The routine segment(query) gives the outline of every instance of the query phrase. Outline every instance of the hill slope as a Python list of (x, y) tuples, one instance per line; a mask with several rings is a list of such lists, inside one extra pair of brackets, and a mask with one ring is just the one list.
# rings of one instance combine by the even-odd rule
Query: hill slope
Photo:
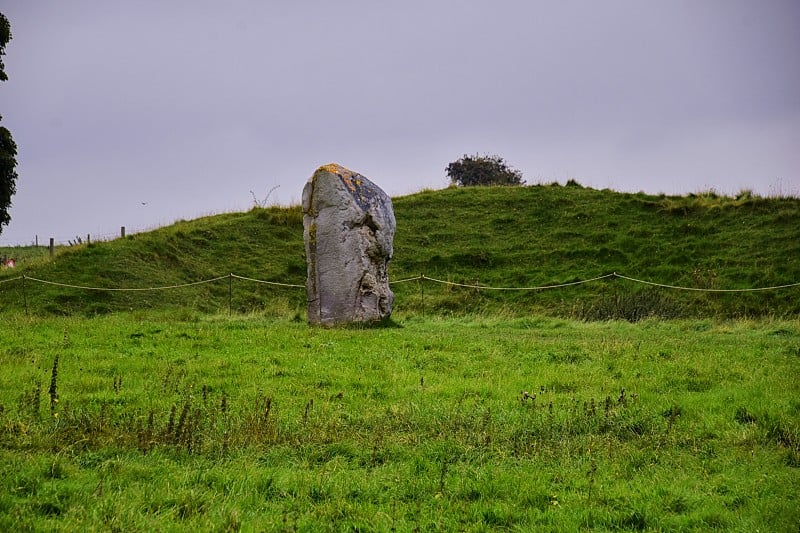
[[(419, 275), (461, 283), (508, 287), (528, 287), (567, 283), (614, 272), (659, 283), (698, 288), (746, 289), (800, 282), (800, 198), (719, 197), (713, 194), (673, 197), (623, 193), (572, 186), (552, 185), (508, 188), (454, 188), (420, 193), (393, 199), (398, 226), (390, 275), (393, 281)], [(302, 285), (305, 280), (305, 262), (300, 208), (259, 209), (180, 222), (161, 229), (116, 240), (65, 249), (54, 259), (0, 274), (0, 301), (4, 310), (27, 306), (35, 312), (66, 313), (94, 313), (128, 309), (161, 308), (213, 312), (232, 308), (237, 311), (261, 310), (300, 317), (304, 310), (304, 289), (271, 286), (233, 278), (172, 290), (122, 292), (82, 290), (27, 281), (23, 295), (22, 281), (1, 282), (19, 274), (65, 284), (97, 287), (140, 288), (179, 285), (234, 274), (249, 278)], [(425, 282), (423, 295), (419, 281), (394, 285), (397, 311), (464, 312), (542, 313), (591, 319), (695, 316), (800, 315), (800, 287), (752, 293), (712, 293), (654, 288), (616, 278), (582, 285), (543, 291), (483, 291)]]

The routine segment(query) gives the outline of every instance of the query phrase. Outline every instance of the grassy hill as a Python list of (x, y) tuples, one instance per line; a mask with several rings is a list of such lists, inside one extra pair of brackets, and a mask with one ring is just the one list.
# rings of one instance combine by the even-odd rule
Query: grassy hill
[[(733, 199), (711, 193), (679, 197), (621, 193), (573, 186), (539, 185), (513, 188), (454, 188), (420, 193), (393, 199), (397, 223), (394, 258), (389, 270), (393, 281), (423, 275), (440, 280), (500, 287), (531, 287), (574, 282), (614, 272), (658, 283), (705, 289), (748, 289), (800, 282), (800, 198), (761, 198), (745, 193)], [(43, 258), (21, 261), (20, 268), (0, 272), (0, 301), (4, 310), (28, 308), (35, 313), (93, 314), (132, 309), (164, 309), (188, 312), (253, 311), (303, 318), (306, 296), (302, 288), (279, 287), (228, 277), (229, 272), (247, 278), (302, 285), (306, 278), (300, 207), (252, 210), (197, 219), (116, 240), (60, 249), (53, 260)], [(423, 294), (419, 281), (394, 285), (397, 312), (545, 314), (586, 319), (712, 316), (797, 316), (800, 312), (800, 288), (742, 293), (679, 291), (638, 284), (616, 277), (592, 283), (542, 291), (484, 291), (425, 281)], [(21, 275), (65, 284), (106, 288), (147, 288), (179, 285), (222, 277), (218, 281), (168, 290), (130, 292), (77, 289), (25, 280), (4, 281)], [(5, 248), (0, 253), (23, 256), (30, 251)]]

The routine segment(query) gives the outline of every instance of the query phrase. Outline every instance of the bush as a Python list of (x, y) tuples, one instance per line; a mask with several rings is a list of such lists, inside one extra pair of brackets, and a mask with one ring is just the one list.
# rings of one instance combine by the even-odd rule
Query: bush
[(511, 168), (500, 156), (473, 156), (465, 155), (460, 159), (449, 164), (446, 169), (447, 174), (453, 184), (460, 186), (487, 186), (494, 185), (511, 186), (524, 184), (521, 171)]

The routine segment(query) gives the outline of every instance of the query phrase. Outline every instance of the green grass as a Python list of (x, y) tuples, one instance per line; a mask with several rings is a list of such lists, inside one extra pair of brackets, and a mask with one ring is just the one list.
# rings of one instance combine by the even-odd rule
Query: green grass
[[(540, 185), (528, 187), (456, 188), (425, 192), (393, 199), (398, 226), (389, 277), (395, 280), (422, 275), (462, 283), (509, 287), (528, 287), (566, 283), (615, 272), (654, 282), (698, 288), (744, 289), (800, 282), (800, 198), (762, 198), (748, 194), (728, 198), (711, 193), (678, 197), (620, 193), (573, 186)], [(256, 279), (303, 284), (306, 274), (301, 211), (296, 207), (252, 210), (185, 221), (147, 233), (60, 250), (55, 259), (0, 272), (0, 300), (4, 311), (22, 310), (26, 303), (33, 314), (101, 314), (125, 310), (165, 309), (207, 313), (224, 311), (257, 312), (288, 318), (304, 315), (304, 290), (282, 289), (237, 280), (231, 287), (226, 280), (179, 290), (134, 292), (87, 291), (29, 282), (24, 290), (20, 281), (1, 283), (14, 276), (24, 275), (69, 284), (97, 287), (159, 287), (194, 282), (232, 273)], [(482, 313), (517, 317), (535, 314), (593, 320), (616, 319), (715, 317), (797, 317), (800, 310), (799, 288), (751, 293), (702, 293), (653, 288), (618, 279), (545, 291), (480, 291), (426, 283), (424, 302), (418, 282), (395, 285), (397, 310), (433, 313), (444, 317)]]
[(325, 330), (259, 314), (235, 316), (133, 311), (98, 317), (25, 317), (21, 312), (4, 314), (0, 342), (0, 529), (27, 531), (123, 530), (314, 531), (662, 530), (796, 531), (800, 522), (800, 321), (790, 320), (587, 322), (541, 317), (428, 317), (400, 313), (391, 328)]
[[(800, 522), (800, 383), (800, 288), (744, 294), (682, 292), (646, 287), (618, 279), (547, 291), (497, 292), (418, 282), (397, 284), (394, 320), (380, 328), (318, 329), (305, 325), (305, 291), (226, 277), (229, 273), (262, 280), (303, 284), (306, 272), (299, 207), (260, 209), (197, 219), (121, 239), (61, 248), (51, 260), (45, 248), (2, 248), (20, 267), (0, 274), (0, 530), (140, 530), (299, 531), (675, 530), (796, 531)], [(800, 282), (800, 200), (795, 198), (723, 197), (711, 193), (678, 197), (626, 194), (569, 186), (432, 190), (393, 200), (398, 223), (391, 279), (425, 276), (461, 283), (511, 287), (566, 283), (614, 272), (656, 282), (700, 288), (751, 288)], [(35, 282), (32, 278), (92, 287), (137, 288), (179, 285), (224, 276), (212, 283), (160, 291), (91, 291)]]

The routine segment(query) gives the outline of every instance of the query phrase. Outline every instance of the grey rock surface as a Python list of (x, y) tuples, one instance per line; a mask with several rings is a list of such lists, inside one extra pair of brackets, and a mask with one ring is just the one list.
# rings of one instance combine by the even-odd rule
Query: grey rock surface
[(380, 321), (390, 317), (394, 296), (388, 284), (388, 265), (393, 253), (393, 241), (396, 224), (391, 199), (385, 192), (365, 177), (336, 164), (329, 164), (319, 168), (305, 185), (302, 198), (305, 243), (308, 275), (306, 286), (308, 301), (308, 319), (310, 323), (328, 326), (340, 324)]

